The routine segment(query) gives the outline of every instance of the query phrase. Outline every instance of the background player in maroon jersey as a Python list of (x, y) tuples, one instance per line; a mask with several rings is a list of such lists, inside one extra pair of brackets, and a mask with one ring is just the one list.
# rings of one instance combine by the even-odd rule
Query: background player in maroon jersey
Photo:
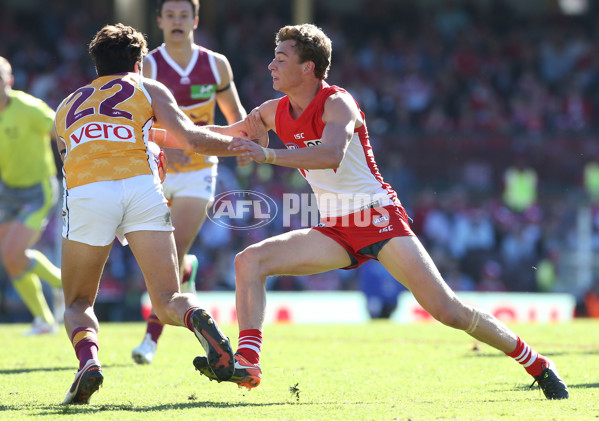
[[(183, 112), (197, 125), (214, 124), (215, 105), (218, 105), (229, 125), (245, 118), (246, 113), (240, 102), (229, 61), (224, 55), (211, 51), (194, 43), (194, 33), (199, 21), (198, 13), (200, 5), (198, 0), (159, 0), (158, 23), (163, 32), (164, 44), (151, 51), (144, 61), (143, 75), (160, 81), (170, 89)], [(195, 280), (198, 264), (197, 258), (191, 254), (187, 254), (205, 219), (207, 207), (211, 205), (214, 198), (218, 160), (214, 157), (201, 155), (176, 149), (166, 149), (168, 161), (171, 168), (163, 185), (165, 197), (169, 200), (181, 275), (182, 291), (195, 292)], [(154, 358), (158, 341), (164, 326), (153, 312), (149, 318), (144, 339), (132, 352), (133, 360), (140, 364), (150, 364)]]
[[(244, 249), (235, 259), (237, 313), (240, 335), (234, 374), (228, 381), (250, 388), (257, 386), (261, 380), (259, 360), (266, 302), (265, 281), (271, 275), (308, 275), (340, 268), (351, 269), (370, 259), (377, 259), (394, 277), (411, 291), (422, 307), (443, 324), (460, 330), (516, 359), (537, 381), (548, 399), (568, 399), (568, 391), (552, 361), (536, 352), (505, 325), (490, 314), (463, 303), (446, 284), (429, 255), (410, 228), (407, 215), (395, 193), (379, 174), (370, 145), (364, 115), (351, 95), (341, 88), (328, 85), (325, 81), (331, 60), (331, 43), (328, 37), (315, 25), (306, 24), (281, 28), (276, 37), (275, 57), (268, 66), (273, 80), (273, 88), (285, 94), (283, 98), (266, 101), (249, 115), (247, 122), (263, 126), (262, 145), (267, 146), (266, 130), (274, 130), (289, 149), (271, 149), (246, 140), (235, 141), (228, 147), (237, 152), (242, 151), (257, 162), (275, 164), (299, 169), (314, 190), (322, 220), (318, 227), (296, 230), (270, 238)], [(215, 379), (204, 357), (194, 359), (195, 367), (211, 379)], [(372, 201), (356, 200), (372, 196)]]

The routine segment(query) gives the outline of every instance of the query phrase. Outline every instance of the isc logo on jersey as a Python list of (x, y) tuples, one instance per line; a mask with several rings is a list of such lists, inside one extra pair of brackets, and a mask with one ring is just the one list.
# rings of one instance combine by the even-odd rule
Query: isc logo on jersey
[(101, 140), (120, 142), (135, 142), (134, 131), (133, 127), (126, 125), (119, 125), (103, 123), (97, 123), (88, 123), (82, 126), (70, 135), (72, 149), (79, 145), (90, 141)]

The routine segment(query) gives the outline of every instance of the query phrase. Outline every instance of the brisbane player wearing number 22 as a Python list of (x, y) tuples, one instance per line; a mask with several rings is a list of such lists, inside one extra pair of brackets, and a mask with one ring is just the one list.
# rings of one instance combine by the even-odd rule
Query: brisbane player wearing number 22
[(98, 321), (93, 309), (101, 275), (115, 236), (122, 236), (127, 240), (144, 276), (154, 311), (162, 322), (173, 325), (185, 326), (195, 334), (205, 351), (212, 371), (221, 380), (228, 380), (234, 372), (234, 358), (230, 344), (209, 314), (201, 308), (196, 295), (179, 293), (179, 273), (170, 212), (162, 190), (157, 163), (148, 146), (150, 130), (154, 120), (171, 133), (186, 149), (206, 155), (236, 155), (226, 148), (234, 138), (195, 125), (183, 114), (169, 90), (161, 83), (141, 76), (142, 59), (147, 52), (146, 42), (142, 34), (127, 25), (106, 25), (95, 36), (88, 47), (99, 77), (70, 95), (59, 106), (55, 120), (55, 126), (64, 163), (63, 167), (65, 187), (63, 210), (62, 275), (66, 309), (64, 319), (65, 327), (79, 361), (79, 370), (63, 404), (86, 403), (104, 380), (98, 356)]

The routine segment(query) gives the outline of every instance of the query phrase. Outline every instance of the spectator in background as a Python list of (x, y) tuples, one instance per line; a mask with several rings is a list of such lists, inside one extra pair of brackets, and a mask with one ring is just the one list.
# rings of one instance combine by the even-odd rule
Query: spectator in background
[(524, 154), (518, 154), (515, 158), (514, 164), (505, 170), (503, 176), (503, 182), (504, 186), (503, 193), (503, 200), (505, 205), (513, 211), (520, 213), (525, 211), (537, 202), (538, 184), (537, 173), (528, 163)]
[(489, 213), (485, 209), (479, 208), (472, 208), (457, 214), (453, 225), (451, 247), (454, 257), (461, 259), (463, 263), (462, 268), (465, 273), (474, 278), (481, 273), (481, 268), (485, 260), (490, 258), (496, 246), (496, 241), (494, 229)]
[(503, 280), (503, 271), (501, 265), (497, 262), (493, 260), (489, 260), (482, 265), (482, 268), (480, 278), (476, 285), (476, 290), (486, 292), (504, 292), (508, 290)]
[[(56, 296), (62, 296), (60, 270), (41, 252), (31, 248), (38, 240), (46, 224), (49, 212), (57, 201), (58, 186), (56, 178), (56, 169), (51, 144), (53, 132), (54, 111), (42, 101), (24, 92), (12, 89), (14, 80), (10, 63), (4, 58), (0, 56), (0, 152), (3, 156), (0, 160), (0, 251), (3, 265), (9, 276), (15, 289), (34, 317), (33, 324), (27, 334), (55, 333), (57, 329), (56, 321), (44, 297), (40, 278), (48, 282), (54, 289)], [(63, 308), (56, 308), (56, 316), (62, 318)]]
[(536, 285), (539, 292), (552, 292), (559, 281), (557, 267), (559, 259), (559, 250), (556, 248), (550, 248), (536, 266), (535, 275)]
[(594, 152), (592, 159), (587, 162), (584, 166), (583, 173), (583, 185), (584, 191), (589, 202), (593, 205), (599, 205), (599, 152)]
[(401, 291), (406, 291), (405, 287), (394, 279), (379, 262), (369, 261), (358, 268), (359, 285), (366, 298), (368, 312), (373, 319), (388, 319), (396, 309), (398, 304), (398, 297)]

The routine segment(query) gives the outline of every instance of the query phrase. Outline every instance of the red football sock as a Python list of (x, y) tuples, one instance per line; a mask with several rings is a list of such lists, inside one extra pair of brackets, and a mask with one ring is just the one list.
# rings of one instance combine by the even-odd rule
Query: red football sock
[(80, 364), (79, 369), (81, 370), (86, 363), (90, 359), (98, 360), (97, 351), (98, 353), (97, 333), (91, 328), (85, 327), (81, 327), (74, 330), (71, 336), (71, 341)]
[(518, 337), (518, 340), (516, 348), (513, 352), (505, 354), (513, 358), (522, 365), (531, 376), (536, 376), (540, 375), (547, 364), (546, 358), (539, 354), (534, 350), (525, 342)]
[(149, 318), (147, 322), (147, 328), (146, 333), (151, 335), (151, 339), (155, 342), (157, 342), (163, 331), (164, 325), (153, 312)]
[(257, 364), (259, 363), (261, 347), (262, 343), (262, 332), (257, 329), (247, 329), (239, 332), (239, 342), (237, 352), (240, 354), (252, 364)]

